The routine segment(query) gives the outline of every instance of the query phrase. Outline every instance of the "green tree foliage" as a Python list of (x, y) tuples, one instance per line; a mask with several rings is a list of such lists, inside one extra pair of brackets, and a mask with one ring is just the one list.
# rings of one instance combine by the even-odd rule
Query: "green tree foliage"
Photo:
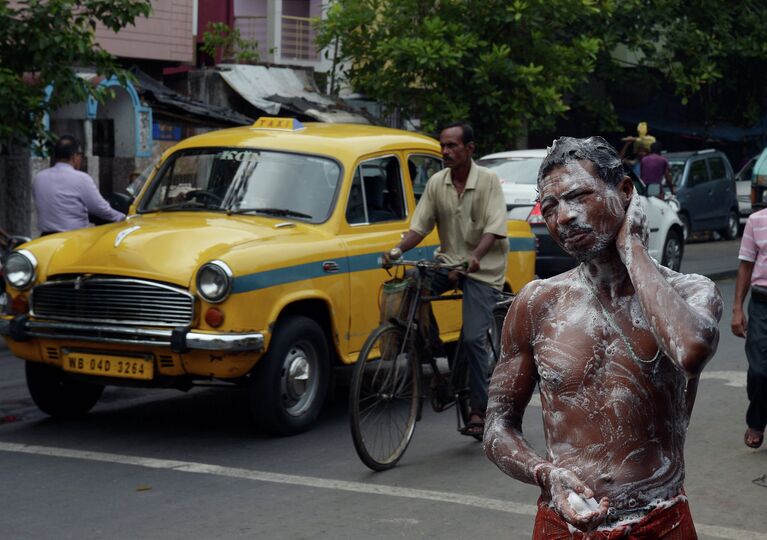
[[(643, 84), (674, 89), (683, 103), (695, 106), (708, 122), (724, 118), (748, 125), (765, 113), (767, 90), (767, 44), (761, 29), (767, 18), (767, 2), (752, 0), (736, 3), (720, 0), (558, 0), (334, 0), (320, 26), (319, 44), (338, 54), (340, 72), (354, 88), (388, 107), (422, 119), (424, 130), (432, 131), (443, 122), (462, 118), (471, 121), (477, 129), (483, 151), (514, 147), (513, 140), (527, 130), (549, 130), (557, 119), (573, 107), (590, 112), (604, 131), (617, 128), (608, 90), (615, 84)], [(620, 43), (638, 58), (639, 69), (626, 67), (612, 54)]]
[(602, 21), (613, 8), (613, 1), (582, 0), (338, 0), (329, 6), (326, 20), (320, 27), (320, 44), (333, 46), (338, 36), (343, 73), (355, 89), (393, 109), (400, 108), (405, 114), (420, 117), (425, 131), (434, 131), (440, 124), (457, 119), (467, 119), (475, 126), (482, 152), (513, 146), (514, 139), (529, 129), (550, 128), (558, 116), (568, 109), (566, 96), (587, 81), (600, 50), (604, 49)]
[[(0, 142), (22, 144), (32, 141), (45, 142), (53, 136), (43, 129), (43, 116), (66, 104), (84, 101), (90, 96), (102, 102), (112, 94), (108, 88), (96, 86), (76, 75), (75, 67), (80, 66), (107, 78), (114, 76), (123, 83), (130, 78), (130, 74), (119, 66), (115, 58), (95, 43), (95, 31), (97, 24), (116, 32), (135, 21), (136, 17), (149, 15), (151, 11), (151, 0), (22, 0), (12, 3), (0, 0)], [(45, 91), (50, 84), (56, 89), (48, 98)]]
[(254, 63), (259, 60), (258, 43), (256, 40), (249, 40), (242, 38), (239, 28), (232, 28), (221, 22), (209, 22), (203, 35), (203, 41), (202, 50), (212, 58), (216, 58), (220, 53), (222, 61), (228, 61), (238, 63)]
[(747, 0), (736, 2), (724, 0), (629, 0), (628, 4), (615, 14), (611, 29), (614, 35), (613, 39), (639, 53), (639, 63), (657, 71), (674, 90), (683, 103), (692, 105), (706, 123), (725, 120), (745, 125), (752, 125), (763, 117), (767, 109), (767, 42), (764, 38), (764, 28), (767, 21), (767, 3), (762, 0)]

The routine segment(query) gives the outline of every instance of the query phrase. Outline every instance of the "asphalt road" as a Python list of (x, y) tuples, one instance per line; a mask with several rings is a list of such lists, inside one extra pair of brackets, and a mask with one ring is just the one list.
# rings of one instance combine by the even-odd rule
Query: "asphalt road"
[[(89, 416), (79, 421), (53, 421), (35, 409), (24, 388), (23, 364), (0, 349), (0, 539), (68, 539), (351, 538), (530, 539), (537, 489), (504, 476), (484, 457), (479, 443), (455, 433), (453, 410), (438, 415), (427, 409), (406, 455), (396, 469), (378, 474), (368, 471), (357, 458), (350, 440), (345, 407), (345, 390), (341, 387), (325, 408), (320, 424), (311, 432), (292, 438), (269, 438), (251, 430), (243, 395), (215, 389), (197, 389), (187, 393), (110, 388)], [(687, 469), (686, 489), (701, 539), (767, 539), (767, 488), (751, 482), (767, 472), (767, 449), (753, 451), (743, 446), (745, 387), (743, 343), (728, 331), (734, 280), (717, 281), (726, 303), (718, 352), (704, 373), (686, 443)], [(734, 249), (727, 241), (688, 245), (684, 269), (703, 273), (697, 253), (707, 253), (715, 266)], [(539, 408), (531, 406), (523, 427), (535, 448), (544, 448)]]

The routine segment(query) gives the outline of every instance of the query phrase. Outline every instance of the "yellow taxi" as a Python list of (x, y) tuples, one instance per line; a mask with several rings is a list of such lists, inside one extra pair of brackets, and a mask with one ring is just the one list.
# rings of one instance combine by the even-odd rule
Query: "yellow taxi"
[[(302, 124), (293, 119), (261, 119), (252, 126), (218, 131), (186, 139), (166, 152), (131, 207), (127, 221), (47, 236), (22, 245), (8, 259), (5, 270), (10, 301), (7, 313), (0, 318), (0, 330), (13, 354), (25, 361), (29, 392), (40, 409), (53, 416), (84, 415), (98, 400), (105, 385), (125, 384), (186, 389), (212, 379), (248, 386), (254, 420), (274, 433), (291, 434), (307, 429), (315, 421), (327, 392), (333, 367), (354, 362), (366, 337), (379, 322), (379, 287), (389, 277), (379, 264), (379, 254), (395, 245), (406, 230), (419, 194), (430, 175), (442, 168), (438, 141), (420, 134), (380, 127), (313, 123)], [(515, 292), (534, 277), (535, 239), (525, 221), (509, 221), (509, 259), (506, 289)], [(457, 340), (460, 324), (460, 305), (442, 302), (437, 314), (445, 341)], [(439, 241), (435, 231), (407, 258), (432, 258)]]

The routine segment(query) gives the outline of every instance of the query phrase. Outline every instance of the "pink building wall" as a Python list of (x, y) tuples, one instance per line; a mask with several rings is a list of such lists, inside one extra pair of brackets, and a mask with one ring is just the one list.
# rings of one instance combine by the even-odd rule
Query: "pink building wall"
[(193, 63), (195, 49), (193, 24), (195, 0), (152, 0), (153, 11), (149, 18), (138, 18), (134, 26), (129, 26), (116, 33), (99, 26), (96, 31), (96, 40), (105, 49), (116, 56), (140, 59), (187, 63)]

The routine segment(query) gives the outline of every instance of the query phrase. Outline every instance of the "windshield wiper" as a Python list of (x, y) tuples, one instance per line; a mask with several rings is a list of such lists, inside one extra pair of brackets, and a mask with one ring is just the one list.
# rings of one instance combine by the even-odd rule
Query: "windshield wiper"
[(228, 210), (226, 214), (238, 214), (250, 212), (254, 212), (277, 216), (285, 216), (307, 218), (311, 220), (312, 216), (301, 212), (289, 209), (280, 208), (258, 207), (252, 208), (241, 208), (234, 210)]
[(155, 211), (177, 210), (190, 209), (202, 209), (217, 210), (221, 210), (220, 206), (216, 205), (217, 206), (207, 205), (202, 203), (186, 201), (187, 202), (178, 203), (160, 207), (156, 208)]

